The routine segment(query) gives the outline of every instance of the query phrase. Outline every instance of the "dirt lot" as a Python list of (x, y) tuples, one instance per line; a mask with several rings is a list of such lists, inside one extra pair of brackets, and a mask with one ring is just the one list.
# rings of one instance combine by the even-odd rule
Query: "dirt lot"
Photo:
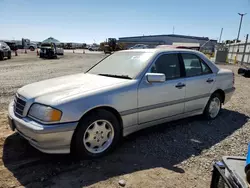
[[(23, 139), (17, 134), (13, 134), (8, 128), (6, 116), (7, 105), (17, 89), (23, 85), (48, 78), (69, 74), (81, 72), (85, 70), (105, 55), (98, 54), (66, 54), (63, 58), (56, 60), (41, 60), (36, 57), (34, 53), (23, 54), (10, 60), (0, 62), (0, 125), (1, 129), (0, 136), (1, 157), (0, 164), (0, 187), (17, 187), (21, 186), (30, 187), (82, 187), (86, 186), (93, 187), (119, 187), (118, 181), (122, 179), (126, 181), (126, 187), (209, 187), (211, 177), (212, 161), (221, 159), (222, 155), (236, 155), (243, 156), (246, 154), (248, 138), (250, 137), (250, 125), (249, 121), (250, 109), (250, 90), (249, 79), (244, 78), (237, 75), (235, 84), (237, 89), (231, 101), (225, 105), (220, 115), (216, 120), (208, 121), (199, 116), (156, 126), (133, 134), (125, 138), (117, 150), (105, 157), (95, 160), (85, 160), (79, 161), (75, 160), (69, 155), (49, 155), (43, 154), (30, 146), (27, 141)], [(237, 67), (236, 66), (220, 66), (230, 68), (236, 72)]]

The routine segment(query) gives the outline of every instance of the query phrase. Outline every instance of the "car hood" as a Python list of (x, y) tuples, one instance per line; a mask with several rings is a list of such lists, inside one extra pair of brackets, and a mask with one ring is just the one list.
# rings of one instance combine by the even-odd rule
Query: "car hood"
[(130, 80), (115, 78), (102, 76), (91, 74), (86, 74), (82, 73), (78, 74), (60, 77), (46, 80), (30, 84), (23, 87), (18, 90), (18, 94), (28, 100), (33, 100), (36, 102), (47, 104), (54, 104), (66, 98), (81, 94), (85, 94), (89, 92), (98, 91), (117, 85), (123, 83), (129, 82)]

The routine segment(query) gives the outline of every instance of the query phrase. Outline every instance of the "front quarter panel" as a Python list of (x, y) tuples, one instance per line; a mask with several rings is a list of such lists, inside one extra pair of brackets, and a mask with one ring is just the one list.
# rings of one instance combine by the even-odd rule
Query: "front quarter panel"
[(137, 90), (138, 80), (132, 80), (121, 85), (115, 86), (103, 89), (100, 91), (91, 93), (91, 94), (80, 96), (75, 97), (71, 99), (67, 99), (67, 101), (57, 106), (63, 113), (62, 117), (61, 122), (70, 122), (79, 121), (82, 117), (85, 114), (91, 110), (100, 107), (109, 107), (113, 108), (119, 112), (122, 118), (123, 122), (123, 126), (128, 126), (133, 125), (137, 123), (137, 113), (125, 114), (125, 116), (123, 112), (129, 110), (137, 108)]

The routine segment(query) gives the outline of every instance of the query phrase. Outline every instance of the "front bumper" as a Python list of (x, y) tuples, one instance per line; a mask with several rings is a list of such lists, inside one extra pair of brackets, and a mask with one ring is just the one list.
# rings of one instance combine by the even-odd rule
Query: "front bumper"
[(225, 98), (224, 103), (225, 104), (230, 100), (235, 90), (235, 87), (232, 88), (224, 90), (225, 94)]
[(14, 112), (14, 110), (13, 101), (9, 106), (8, 112), (9, 120), (14, 123), (14, 127), (17, 132), (23, 137), (29, 141), (32, 146), (45, 153), (70, 153), (70, 146), (73, 134), (78, 122), (63, 123), (50, 125), (46, 125), (38, 123), (27, 117), (21, 118), (17, 117)]

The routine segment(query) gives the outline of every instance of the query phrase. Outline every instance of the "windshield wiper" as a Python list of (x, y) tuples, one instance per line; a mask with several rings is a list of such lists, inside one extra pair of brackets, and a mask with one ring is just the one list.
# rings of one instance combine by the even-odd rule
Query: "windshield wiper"
[(118, 78), (131, 79), (133, 79), (127, 75), (120, 75), (106, 74), (98, 74), (98, 75), (110, 77)]

